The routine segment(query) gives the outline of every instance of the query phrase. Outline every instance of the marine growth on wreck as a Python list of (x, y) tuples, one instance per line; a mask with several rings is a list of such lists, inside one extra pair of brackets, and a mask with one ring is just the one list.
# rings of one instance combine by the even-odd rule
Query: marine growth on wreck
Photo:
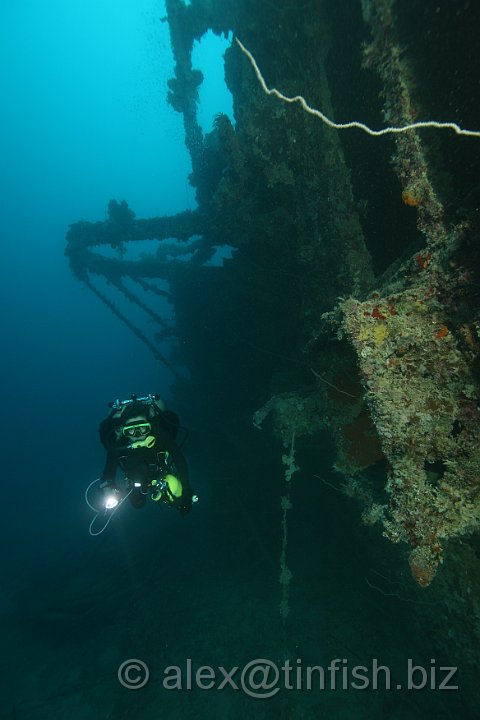
[[(474, 132), (480, 129), (477, 82), (479, 61), (470, 54), (472, 36), (448, 37), (453, 48), (448, 57), (432, 60), (450, 26), (452, 8), (437, 12), (435, 3), (401, 3), (394, 0), (313, 0), (301, 10), (289, 0), (272, 3), (258, 0), (166, 0), (176, 74), (169, 82), (169, 103), (183, 116), (186, 144), (192, 159), (191, 183), (196, 191), (198, 209), (169, 217), (138, 219), (125, 202), (111, 201), (106, 222), (71, 224), (65, 249), (73, 271), (177, 375), (180, 394), (189, 383), (201, 389), (196, 400), (204, 413), (251, 412), (258, 427), (270, 417), (273, 431), (289, 449), (300, 438), (330, 431), (337, 450), (336, 465), (344, 492), (359, 500), (362, 521), (380, 526), (386, 541), (405, 544), (411, 576), (423, 589), (431, 585), (453, 543), (475, 537), (480, 528), (480, 429), (479, 390), (480, 334), (478, 169), (480, 137), (461, 135), (450, 128), (422, 128), (372, 137), (358, 128), (336, 130), (295, 102), (289, 103), (263, 89), (252, 63), (234, 37), (252, 54), (268, 88), (276, 88), (286, 97), (300, 96), (335, 122), (361, 121), (372, 128), (399, 128), (424, 120), (455, 123)], [(225, 55), (225, 79), (233, 97), (235, 125), (224, 115), (217, 116), (213, 130), (204, 136), (197, 119), (197, 100), (203, 74), (192, 65), (192, 46), (209, 30), (233, 39)], [(157, 338), (174, 337), (176, 358), (189, 370), (190, 380), (180, 377), (172, 360), (95, 285), (95, 276), (102, 276), (158, 323)], [(157, 315), (154, 279), (166, 280), (175, 314), (174, 324)], [(124, 245), (145, 239), (158, 239), (158, 251), (135, 262), (121, 259)], [(222, 244), (235, 250), (221, 268), (204, 264)], [(238, 376), (237, 396), (223, 398), (222, 388), (232, 376)], [(118, 249), (118, 258), (107, 258), (94, 250), (103, 244)], [(372, 468), (381, 468), (384, 484), (372, 481)], [(138, 295), (127, 288), (124, 277), (137, 283)], [(454, 551), (449, 572), (456, 573)]]

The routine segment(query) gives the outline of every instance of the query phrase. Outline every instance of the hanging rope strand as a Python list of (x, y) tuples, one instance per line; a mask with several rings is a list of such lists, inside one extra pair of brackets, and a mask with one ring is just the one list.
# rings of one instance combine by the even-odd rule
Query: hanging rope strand
[(162, 290), (151, 283), (146, 282), (143, 278), (131, 278), (141, 286), (143, 290), (152, 292), (156, 294), (161, 297), (164, 297), (170, 300), (173, 298), (170, 292), (165, 290)]
[(285, 494), (281, 497), (282, 519), (281, 523), (282, 531), (282, 544), (280, 558), (280, 572), (279, 579), (281, 590), (280, 614), (284, 623), (288, 617), (290, 610), (289, 598), (290, 592), (290, 584), (293, 576), (287, 564), (288, 527), (287, 514), (292, 508), (291, 495), (291, 481), (293, 474), (299, 470), (298, 466), (295, 463), (295, 433), (293, 433), (291, 441), (289, 453), (282, 456), (282, 462), (285, 467)]
[(364, 123), (357, 121), (352, 121), (345, 123), (336, 123), (319, 110), (311, 107), (306, 101), (304, 97), (299, 95), (293, 96), (287, 96), (282, 93), (275, 87), (269, 88), (258, 66), (254, 57), (240, 41), (237, 37), (236, 42), (242, 51), (247, 57), (250, 62), (263, 91), (268, 95), (272, 95), (287, 103), (299, 103), (307, 113), (317, 117), (325, 124), (331, 128), (339, 130), (355, 128), (359, 129), (372, 136), (380, 136), (390, 134), (396, 134), (418, 129), (423, 128), (450, 129), (459, 135), (475, 137), (480, 137), (480, 131), (476, 131), (463, 129), (457, 124), (453, 122), (423, 121), (410, 123), (400, 127), (389, 126), (379, 130), (372, 129)]
[(111, 311), (115, 315), (147, 346), (157, 361), (163, 363), (172, 373), (177, 380), (182, 378), (174, 366), (162, 355), (148, 338), (144, 335), (142, 331), (133, 324), (117, 307), (92, 284), (88, 278), (84, 279), (84, 281), (87, 286)]
[(171, 328), (163, 318), (150, 308), (137, 296), (132, 292), (119, 280), (110, 280), (120, 292), (122, 292), (129, 301), (135, 304), (139, 307), (154, 320), (164, 328), (170, 330)]

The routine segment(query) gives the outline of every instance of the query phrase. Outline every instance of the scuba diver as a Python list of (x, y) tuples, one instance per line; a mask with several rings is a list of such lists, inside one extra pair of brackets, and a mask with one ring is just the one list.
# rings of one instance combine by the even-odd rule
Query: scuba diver
[[(130, 400), (110, 402), (111, 412), (99, 425), (100, 440), (107, 453), (105, 466), (98, 484), (103, 494), (103, 505), (106, 510), (114, 510), (128, 497), (132, 506), (138, 509), (144, 506), (149, 495), (154, 502), (178, 509), (181, 515), (186, 515), (197, 500), (189, 485), (188, 467), (183, 454), (176, 440), (180, 425), (178, 416), (174, 412), (167, 410), (159, 395), (150, 395), (142, 398), (132, 395)], [(125, 475), (124, 480), (118, 484), (116, 476), (119, 467)]]

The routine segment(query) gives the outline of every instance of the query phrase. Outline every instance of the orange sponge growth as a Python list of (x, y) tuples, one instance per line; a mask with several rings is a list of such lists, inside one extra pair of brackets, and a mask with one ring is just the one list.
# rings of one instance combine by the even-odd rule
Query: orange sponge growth
[(417, 207), (421, 204), (422, 200), (420, 196), (411, 190), (405, 189), (402, 193), (402, 199), (405, 205), (412, 207)]

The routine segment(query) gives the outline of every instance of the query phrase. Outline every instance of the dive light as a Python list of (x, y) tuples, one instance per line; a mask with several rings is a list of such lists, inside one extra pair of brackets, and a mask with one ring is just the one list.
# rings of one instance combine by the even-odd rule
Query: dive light
[(104, 506), (106, 510), (111, 510), (117, 507), (119, 503), (118, 497), (118, 493), (113, 492), (108, 494), (105, 498), (104, 502)]

